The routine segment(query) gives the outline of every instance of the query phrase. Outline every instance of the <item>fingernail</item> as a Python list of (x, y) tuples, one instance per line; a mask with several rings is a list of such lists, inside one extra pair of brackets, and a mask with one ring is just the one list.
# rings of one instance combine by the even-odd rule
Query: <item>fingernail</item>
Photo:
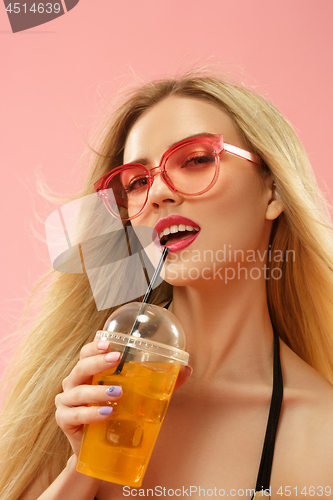
[(97, 348), (100, 350), (107, 350), (109, 347), (109, 341), (105, 340), (100, 341), (97, 345)]
[(119, 386), (110, 386), (106, 391), (106, 393), (110, 396), (119, 396), (122, 392), (122, 388)]
[(105, 359), (106, 361), (111, 363), (112, 362), (118, 361), (118, 360), (120, 357), (120, 353), (116, 352), (109, 352), (105, 357)]
[(188, 365), (184, 368), (187, 370), (188, 374), (188, 376), (191, 376), (193, 372), (193, 368), (190, 366)]
[(112, 413), (113, 409), (111, 406), (104, 406), (106, 407), (102, 407), (97, 411), (102, 415), (110, 415)]

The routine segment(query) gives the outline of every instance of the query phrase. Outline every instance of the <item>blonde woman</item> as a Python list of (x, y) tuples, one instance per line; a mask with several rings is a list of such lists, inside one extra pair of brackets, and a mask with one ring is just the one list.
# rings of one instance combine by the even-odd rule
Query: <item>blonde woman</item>
[[(332, 232), (322, 199), (303, 148), (288, 122), (266, 99), (241, 86), (226, 83), (218, 78), (194, 73), (177, 80), (158, 80), (135, 90), (116, 111), (107, 127), (82, 195), (109, 188), (116, 189), (118, 180), (113, 169), (140, 163), (140, 177), (127, 177), (120, 213), (126, 225), (155, 227), (161, 243), (171, 248), (164, 267), (165, 283), (155, 290), (152, 301), (160, 306), (173, 299), (170, 308), (184, 326), (193, 374), (189, 368), (183, 370), (164, 423), (141, 489), (136, 491), (81, 475), (75, 468), (84, 423), (112, 418), (103, 408), (104, 401), (121, 400), (121, 390), (117, 388), (107, 394), (102, 386), (89, 386), (90, 377), (120, 362), (107, 343), (92, 342), (96, 331), (102, 327), (111, 310), (97, 311), (86, 275), (52, 273), (45, 294), (45, 307), (35, 328), (23, 344), (12, 372), (11, 389), (2, 416), (0, 485), (2, 500), (60, 499), (110, 500), (133, 496), (193, 496), (270, 497), (275, 500), (285, 497), (331, 496), (333, 489), (333, 405), (332, 372), (333, 288)], [(112, 218), (119, 208), (106, 199), (105, 206)], [(101, 406), (87, 407), (90, 402)]]

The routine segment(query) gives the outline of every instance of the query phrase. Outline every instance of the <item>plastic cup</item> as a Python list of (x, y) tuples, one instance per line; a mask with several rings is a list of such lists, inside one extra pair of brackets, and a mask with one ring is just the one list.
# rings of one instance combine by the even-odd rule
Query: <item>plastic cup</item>
[[(111, 350), (123, 353), (125, 349), (123, 369), (117, 375), (114, 368), (94, 376), (91, 384), (110, 386), (122, 386), (123, 394), (119, 401), (104, 403), (113, 407), (112, 415), (108, 420), (85, 426), (77, 467), (78, 471), (87, 475), (111, 482), (136, 487), (141, 486), (143, 478), (166, 412), (181, 365), (188, 363), (188, 353), (178, 347), (158, 342), (152, 338), (162, 338), (170, 343), (184, 345), (185, 339), (182, 329), (177, 319), (168, 310), (147, 304), (138, 329), (132, 334), (110, 331), (114, 328), (129, 330), (141, 304), (132, 303), (125, 306), (124, 315), (120, 308), (115, 312), (116, 320), (112, 315), (106, 324), (107, 330), (97, 332), (95, 340), (110, 340)], [(132, 313), (127, 313), (132, 307)], [(125, 323), (121, 322), (125, 317)]]

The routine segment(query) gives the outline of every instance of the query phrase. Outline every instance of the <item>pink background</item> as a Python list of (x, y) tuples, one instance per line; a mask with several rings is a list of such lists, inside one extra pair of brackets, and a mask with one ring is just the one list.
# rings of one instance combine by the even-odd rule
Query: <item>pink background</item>
[[(3, 3), (0, 4), (1, 85), (1, 279), (2, 285), (0, 339), (16, 329), (32, 283), (50, 267), (46, 245), (34, 236), (31, 225), (43, 234), (43, 223), (37, 221), (35, 211), (43, 222), (54, 208), (37, 194), (36, 173), (40, 172), (54, 191), (68, 194), (80, 185), (84, 172), (84, 161), (79, 179), (73, 170), (84, 150), (85, 141), (96, 121), (122, 86), (133, 82), (132, 72), (146, 79), (174, 74), (193, 65), (206, 64), (217, 65), (243, 81), (256, 86), (258, 91), (266, 95), (284, 112), (296, 129), (311, 159), (321, 186), (331, 201), (333, 192), (333, 176), (330, 151), (332, 143), (333, 101), (331, 96), (333, 87), (332, 53), (333, 49), (333, 3), (327, 0), (281, 0), (277, 2), (262, 0), (209, 0), (205, 1), (191, 0), (80, 0), (79, 4), (67, 14), (49, 23), (20, 33), (12, 34)], [(7, 354), (0, 355), (0, 370), (7, 361)]]

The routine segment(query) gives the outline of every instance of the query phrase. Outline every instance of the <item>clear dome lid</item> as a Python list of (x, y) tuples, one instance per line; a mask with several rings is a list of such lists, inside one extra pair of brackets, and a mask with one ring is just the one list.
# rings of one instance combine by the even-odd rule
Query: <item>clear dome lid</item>
[(103, 330), (109, 332), (121, 333), (130, 335), (136, 338), (146, 339), (153, 342), (156, 342), (179, 349), (184, 350), (186, 345), (185, 335), (182, 327), (176, 316), (166, 309), (155, 305), (133, 302), (125, 305), (117, 309), (107, 320), (104, 326)]

